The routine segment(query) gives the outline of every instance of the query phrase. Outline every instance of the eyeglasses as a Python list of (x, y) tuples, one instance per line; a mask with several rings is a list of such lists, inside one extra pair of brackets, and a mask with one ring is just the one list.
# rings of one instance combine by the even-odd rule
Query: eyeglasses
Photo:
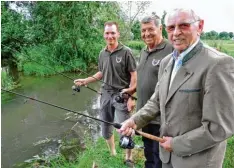
[[(201, 20), (195, 20), (195, 21), (187, 23), (181, 23), (177, 25), (178, 29), (182, 31), (188, 30), (190, 28), (191, 24), (195, 23)], [(176, 25), (169, 25), (171, 26), (166, 26), (167, 33), (168, 31), (169, 33), (174, 31), (176, 29)]]

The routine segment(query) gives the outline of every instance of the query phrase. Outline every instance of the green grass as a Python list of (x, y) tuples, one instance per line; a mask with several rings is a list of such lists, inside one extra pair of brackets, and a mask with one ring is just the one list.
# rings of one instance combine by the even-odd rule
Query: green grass
[[(114, 156), (110, 156), (110, 153), (106, 144), (106, 143), (103, 138), (100, 138), (95, 145), (93, 144), (89, 144), (89, 148), (78, 158), (78, 163), (77, 168), (88, 168), (92, 167), (94, 161), (96, 165), (101, 168), (122, 168), (127, 167), (124, 165), (125, 151), (121, 148), (119, 146), (119, 141), (118, 143), (119, 138), (116, 138), (118, 135), (115, 134), (115, 141), (116, 145), (117, 155), (113, 157)], [(133, 156), (135, 164), (135, 167), (142, 168), (144, 164), (144, 160), (143, 149), (134, 149), (133, 152)], [(135, 143), (139, 145), (139, 144), (142, 145), (141, 137), (135, 135), (134, 139)]]
[(208, 45), (217, 49), (229, 55), (234, 57), (234, 41), (232, 40), (204, 40), (204, 42), (208, 44)]
[(223, 165), (223, 168), (229, 168), (234, 167), (234, 136), (230, 138), (229, 137), (226, 151), (224, 162)]
[[(96, 141), (98, 142), (93, 142), (90, 140), (86, 140), (86, 145), (87, 147), (85, 151), (79, 153), (81, 154), (77, 154), (77, 159), (74, 161), (69, 161), (65, 159), (66, 158), (61, 155), (56, 158), (51, 158), (43, 159), (43, 162), (39, 161), (41, 160), (36, 160), (32, 163), (25, 163), (19, 164), (14, 167), (23, 168), (39, 167), (41, 166), (53, 168), (92, 168), (92, 167), (95, 162), (95, 165), (99, 168), (123, 168), (128, 167), (124, 165), (125, 154), (125, 150), (119, 147), (119, 136), (115, 131), (114, 136), (115, 134), (115, 140), (117, 155), (115, 156), (110, 156), (110, 153), (106, 143), (104, 139), (100, 138)], [(133, 158), (135, 163), (135, 167), (138, 168), (142, 168), (144, 164), (144, 158), (143, 149), (133, 149)], [(142, 146), (143, 144), (141, 138), (141, 136), (135, 136), (134, 139), (135, 144)]]

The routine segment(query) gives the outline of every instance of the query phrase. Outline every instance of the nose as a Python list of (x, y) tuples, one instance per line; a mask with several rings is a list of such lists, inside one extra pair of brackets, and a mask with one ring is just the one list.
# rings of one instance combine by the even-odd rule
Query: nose
[(177, 36), (177, 35), (181, 34), (181, 31), (179, 27), (177, 26), (175, 26), (175, 28), (173, 32), (173, 35)]
[(145, 36), (149, 36), (150, 34), (150, 33), (147, 29), (145, 32)]

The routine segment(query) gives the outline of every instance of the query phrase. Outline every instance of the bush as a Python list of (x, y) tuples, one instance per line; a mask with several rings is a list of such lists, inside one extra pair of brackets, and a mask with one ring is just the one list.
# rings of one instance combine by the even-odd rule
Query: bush
[(6, 71), (1, 71), (1, 86), (3, 89), (10, 90), (14, 88), (14, 83), (12, 77), (10, 76), (9, 75)]
[(140, 50), (145, 47), (145, 45), (143, 41), (129, 41), (124, 44), (132, 49)]
[(85, 62), (82, 58), (75, 58), (68, 60), (66, 60), (63, 54), (65, 54), (66, 53), (61, 53), (60, 58), (57, 58), (58, 52), (57, 54), (53, 48), (53, 44), (49, 45), (40, 45), (25, 49), (23, 52), (16, 54), (16, 57), (18, 61), (18, 65), (19, 71), (23, 71), (24, 75), (29, 75), (44, 76), (56, 74), (58, 72), (73, 71), (76, 69), (81, 69), (83, 70), (87, 68), (87, 64)]

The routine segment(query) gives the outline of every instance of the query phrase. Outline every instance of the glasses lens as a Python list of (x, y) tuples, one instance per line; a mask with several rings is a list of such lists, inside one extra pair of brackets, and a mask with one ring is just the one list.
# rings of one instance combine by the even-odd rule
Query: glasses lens
[(178, 26), (180, 30), (186, 30), (191, 27), (189, 26), (192, 24), (188, 23), (181, 23), (183, 24), (179, 24)]
[(175, 26), (173, 25), (169, 26), (167, 26), (166, 29), (168, 32), (171, 32), (175, 30)]

